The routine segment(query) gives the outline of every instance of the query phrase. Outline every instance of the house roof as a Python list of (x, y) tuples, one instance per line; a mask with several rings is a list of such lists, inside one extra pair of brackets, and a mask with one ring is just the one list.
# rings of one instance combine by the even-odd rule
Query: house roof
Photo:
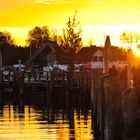
[(93, 46), (91, 47), (84, 47), (80, 49), (80, 50), (76, 55), (76, 60), (79, 62), (86, 62), (91, 61), (92, 58), (94, 53), (99, 49), (103, 49), (100, 47)]
[(122, 60), (120, 61), (124, 60), (122, 61), (127, 60), (127, 55), (125, 51), (117, 46), (112, 46), (111, 43), (110, 38), (111, 37), (107, 36), (106, 37), (104, 48), (104, 55), (105, 59), (110, 60)]
[(60, 51), (60, 46), (54, 41), (49, 40), (45, 40), (43, 43), (43, 47), (47, 48), (48, 47), (53, 51), (55, 52)]
[[(93, 56), (94, 53), (99, 49), (103, 51), (104, 49), (104, 47), (98, 47), (95, 46), (91, 47), (85, 47), (81, 48), (81, 50), (77, 53), (76, 58), (77, 62), (90, 62), (92, 60)], [(127, 60), (127, 56), (126, 52), (122, 49), (118, 47), (114, 46), (109, 47), (112, 49), (110, 49), (111, 51), (111, 60), (118, 60), (123, 61)]]
[(123, 49), (116, 46), (111, 46), (112, 56), (112, 60), (116, 60), (125, 61), (127, 60), (127, 52), (123, 50)]
[(43, 42), (42, 45), (44, 45), (40, 48), (39, 49), (36, 53), (32, 55), (32, 56), (25, 64), (26, 69), (27, 69), (33, 60), (38, 56), (46, 49), (48, 49), (48, 52), (47, 53), (51, 52), (49, 51), (57, 52), (58, 55), (61, 51), (60, 48), (56, 42), (54, 41), (47, 40)]

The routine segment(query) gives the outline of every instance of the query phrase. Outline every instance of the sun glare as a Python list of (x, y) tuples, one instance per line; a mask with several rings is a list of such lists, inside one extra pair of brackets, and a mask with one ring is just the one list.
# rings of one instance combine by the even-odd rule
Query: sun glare
[(135, 51), (134, 49), (134, 54), (135, 56), (140, 58), (140, 49), (136, 49)]

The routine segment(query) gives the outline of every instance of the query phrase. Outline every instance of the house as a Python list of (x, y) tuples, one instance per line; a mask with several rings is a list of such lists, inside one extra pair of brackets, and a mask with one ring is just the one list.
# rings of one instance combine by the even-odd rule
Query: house
[(87, 68), (92, 69), (102, 68), (103, 66), (103, 48), (101, 47), (91, 46), (93, 47), (85, 47), (81, 48), (81, 50), (77, 53), (76, 58), (76, 62), (84, 65), (86, 69)]
[(36, 51), (29, 59), (25, 64), (25, 68), (28, 68), (31, 64), (44, 65), (53, 65), (57, 64), (57, 63), (61, 58), (63, 55), (62, 56), (62, 51), (60, 47), (58, 46), (56, 42), (48, 40), (44, 42), (43, 43), (43, 47), (42, 47), (37, 50)]
[(80, 48), (82, 49), (78, 52), (76, 57), (77, 63), (83, 64), (86, 67), (84, 68), (93, 69), (98, 69), (103, 70), (105, 66), (105, 58), (107, 61), (107, 68), (110, 69), (113, 65), (117, 67), (121, 67), (127, 65), (127, 53), (122, 49), (118, 47), (114, 46), (110, 46), (109, 48), (109, 52), (110, 53), (106, 52), (105, 47), (101, 47), (93, 46), (91, 47), (86, 47)]

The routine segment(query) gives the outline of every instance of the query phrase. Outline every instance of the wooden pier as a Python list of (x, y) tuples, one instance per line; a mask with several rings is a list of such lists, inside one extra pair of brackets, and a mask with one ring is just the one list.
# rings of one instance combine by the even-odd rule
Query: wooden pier
[(42, 90), (46, 91), (53, 90), (76, 90), (89, 90), (90, 88), (90, 73), (88, 72), (76, 72), (72, 74), (69, 73), (64, 71), (58, 70), (60, 71), (51, 71), (47, 72), (43, 71), (27, 71), (23, 73), (22, 71), (15, 71), (11, 70), (13, 71), (1, 71), (0, 74), (0, 86), (1, 90), (5, 92), (9, 92), (18, 91), (18, 92), (23, 93), (24, 89), (26, 92), (27, 90), (32, 91)]
[[(67, 94), (67, 91), (80, 91), (76, 93), (81, 94), (81, 90), (88, 94), (90, 90), (90, 96), (93, 104), (94, 128), (95, 136), (97, 140), (140, 140), (140, 104), (137, 96), (140, 92), (140, 87), (134, 87), (128, 90), (127, 85), (126, 79), (120, 79), (116, 76), (111, 76), (108, 74), (104, 74), (99, 72), (91, 71), (90, 72), (86, 71), (76, 72), (72, 74), (64, 71), (53, 71), (49, 72), (37, 71), (27, 71), (23, 73), (19, 71), (8, 71), (5, 75), (5, 71), (0, 71), (0, 91), (9, 92), (18, 91), (17, 94), (21, 94), (28, 93), (23, 91), (29, 91), (27, 92), (33, 91), (32, 94), (38, 91), (39, 95), (41, 91), (45, 91), (43, 95), (47, 96), (49, 92), (56, 94), (56, 92), (51, 91), (61, 91), (56, 95), (63, 93)], [(67, 96), (71, 99), (72, 94)], [(89, 97), (86, 94), (84, 97)]]
[(136, 94), (137, 88), (133, 88), (128, 90), (126, 87), (126, 83), (125, 79), (121, 80), (117, 77), (111, 77), (110, 75), (106, 74), (96, 73), (92, 73), (92, 80), (91, 97), (93, 104), (93, 108), (94, 112), (93, 117), (94, 115), (94, 120), (95, 136), (97, 140), (139, 140), (140, 138), (140, 106), (138, 105), (139, 101)]

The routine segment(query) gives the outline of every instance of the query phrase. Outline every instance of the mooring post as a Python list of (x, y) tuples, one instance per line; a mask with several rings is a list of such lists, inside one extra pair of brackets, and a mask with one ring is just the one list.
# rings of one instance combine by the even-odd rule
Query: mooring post
[(1, 91), (3, 88), (3, 72), (4, 71), (0, 70), (0, 83)]
[(106, 79), (109, 78), (110, 75), (106, 74), (107, 75), (103, 75), (101, 78), (101, 82), (100, 80), (101, 84), (101, 140), (105, 140), (105, 118), (106, 114), (105, 116), (106, 110), (105, 106), (106, 102), (106, 98), (105, 89), (106, 88), (110, 88), (110, 85), (108, 84), (105, 85), (107, 87), (104, 87), (104, 84)]

